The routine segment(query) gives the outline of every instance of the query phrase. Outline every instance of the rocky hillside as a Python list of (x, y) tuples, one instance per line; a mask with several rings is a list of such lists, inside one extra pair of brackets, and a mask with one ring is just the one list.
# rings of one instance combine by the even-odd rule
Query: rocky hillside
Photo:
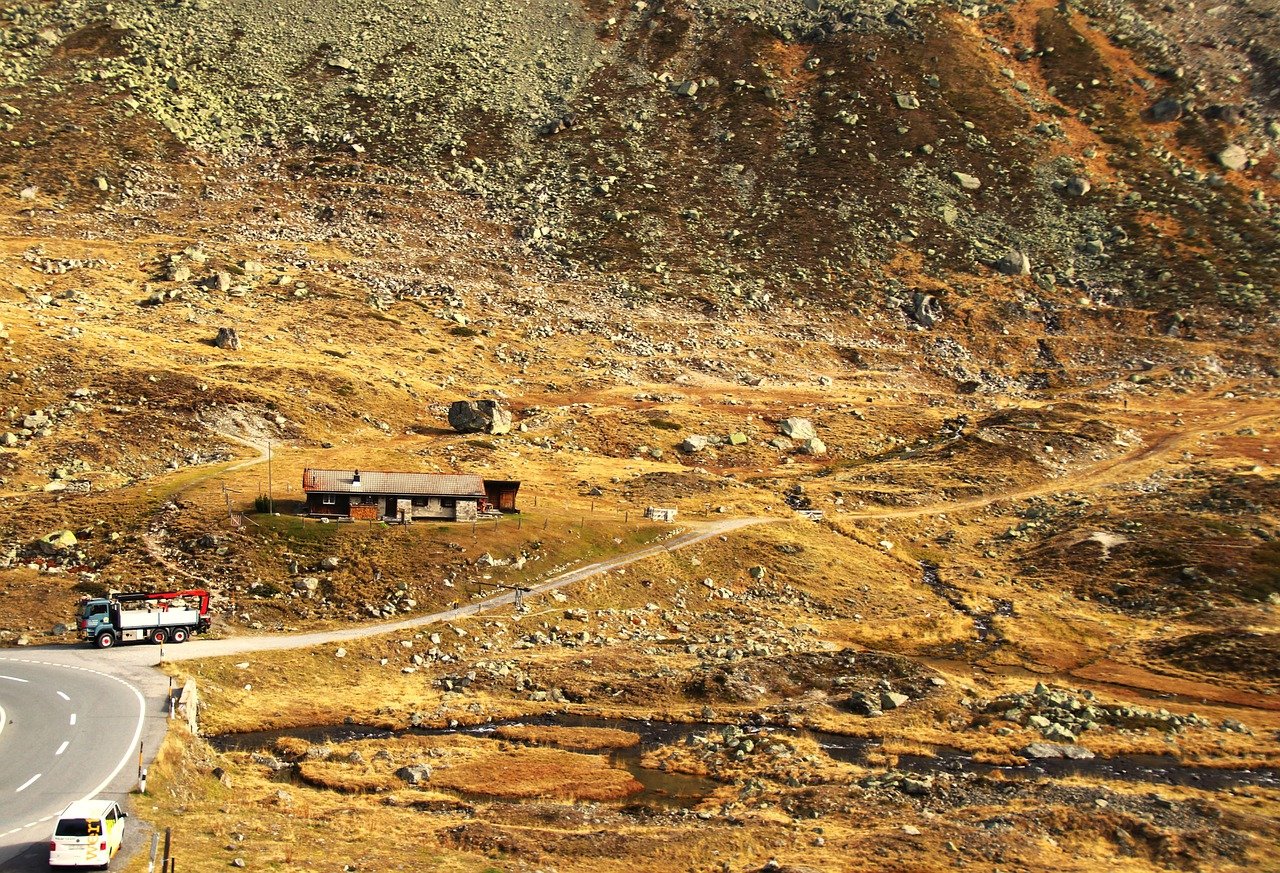
[[(1222, 5), (1193, 17), (1144, 3), (1038, 2), (1003, 4), (721, 0), (623, 3), (571, 0), (499, 2), (139, 3), (34, 3), (5, 11), (4, 95), (10, 154), (3, 179), (15, 193), (32, 185), (59, 201), (117, 202), (132, 174), (163, 171), (151, 161), (172, 148), (233, 165), (270, 155), (270, 176), (285, 182), (326, 179), (336, 186), (374, 181), (471, 194), (531, 249), (558, 256), (629, 301), (673, 297), (718, 309), (823, 304), (838, 316), (902, 327), (901, 310), (926, 327), (991, 296), (1029, 309), (1053, 332), (1063, 310), (1102, 303), (1156, 310), (1161, 331), (1219, 325), (1220, 317), (1197, 317), (1195, 306), (1212, 305), (1234, 324), (1266, 320), (1279, 276), (1276, 251), (1277, 29), (1268, 3)], [(73, 177), (63, 163), (41, 167), (43, 153), (115, 141), (140, 118), (147, 122), (148, 149), (102, 154), (97, 166)], [(322, 222), (335, 222), (333, 204), (315, 204), (305, 211)]]

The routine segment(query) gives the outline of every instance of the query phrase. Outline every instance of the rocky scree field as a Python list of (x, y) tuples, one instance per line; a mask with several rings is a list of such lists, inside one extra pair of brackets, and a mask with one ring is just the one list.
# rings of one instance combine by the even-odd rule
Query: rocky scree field
[[(687, 870), (1029, 869), (1264, 869), (1277, 866), (1277, 418), (1277, 11), (1270, 0), (1193, 9), (1140, 2), (971, 4), (850, 2), (195, 3), (36, 2), (0, 8), (0, 413), (0, 645), (64, 644), (75, 599), (115, 588), (209, 585), (222, 637), (367, 625), (371, 638), (304, 650), (207, 659), (169, 668), (202, 684), (204, 739), (172, 734), (139, 815), (182, 832), (184, 864), (395, 869), (410, 842), (438, 869)], [(522, 481), (520, 514), (476, 525), (325, 525), (296, 517), (306, 466), (468, 472)], [(387, 635), (374, 624), (474, 603), (723, 519), (769, 519), (490, 611)], [(458, 434), (447, 426), (453, 400), (497, 398), (514, 414), (510, 433)], [(640, 520), (650, 504), (679, 509), (673, 526)]]

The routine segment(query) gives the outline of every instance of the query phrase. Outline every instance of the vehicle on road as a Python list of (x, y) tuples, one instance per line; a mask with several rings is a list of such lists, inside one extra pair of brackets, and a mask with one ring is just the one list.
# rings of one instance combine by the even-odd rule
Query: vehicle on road
[(184, 643), (192, 634), (208, 632), (210, 626), (209, 607), (210, 595), (206, 589), (145, 592), (114, 594), (104, 598), (85, 598), (78, 603), (77, 624), (81, 638), (90, 641), (99, 648), (108, 648), (122, 642), (149, 641), (155, 643)]
[(123, 843), (125, 814), (116, 802), (108, 800), (73, 801), (58, 817), (51, 840), (49, 863), (51, 867), (69, 867), (92, 866), (106, 868)]

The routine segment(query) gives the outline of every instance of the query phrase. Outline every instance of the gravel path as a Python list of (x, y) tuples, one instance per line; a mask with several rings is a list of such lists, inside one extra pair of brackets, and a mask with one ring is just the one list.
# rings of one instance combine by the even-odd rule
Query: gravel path
[[(197, 640), (178, 646), (167, 646), (164, 653), (166, 661), (181, 661), (265, 651), (293, 649), (343, 642), (407, 630), (442, 622), (457, 621), (484, 614), (513, 603), (516, 592), (507, 591), (482, 600), (452, 609), (393, 622), (366, 625), (338, 630), (302, 634), (242, 637), (214, 640)], [(695, 528), (666, 541), (566, 572), (531, 587), (528, 596), (545, 593), (664, 552), (669, 552), (746, 527), (784, 520), (770, 517), (746, 517), (698, 524)]]

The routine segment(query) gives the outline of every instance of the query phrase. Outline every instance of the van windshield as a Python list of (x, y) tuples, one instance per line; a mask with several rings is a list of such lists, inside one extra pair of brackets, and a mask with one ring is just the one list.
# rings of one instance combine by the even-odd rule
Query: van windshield
[(97, 820), (88, 820), (81, 818), (65, 818), (58, 821), (55, 832), (55, 836), (80, 837), (90, 836), (91, 831), (95, 835), (101, 834), (101, 822)]

